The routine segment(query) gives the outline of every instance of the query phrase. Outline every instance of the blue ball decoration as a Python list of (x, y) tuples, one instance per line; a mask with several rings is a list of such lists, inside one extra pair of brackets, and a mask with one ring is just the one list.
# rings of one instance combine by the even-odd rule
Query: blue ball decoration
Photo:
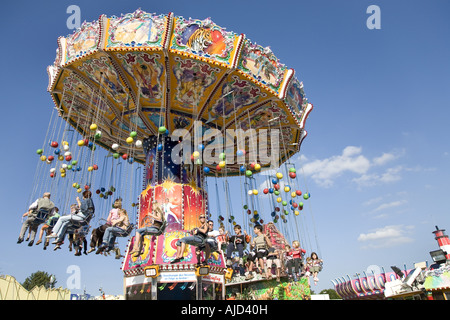
[(275, 178), (273, 178), (272, 181), (273, 184), (277, 184), (278, 182), (279, 181)]
[(163, 147), (163, 145), (162, 144), (158, 144), (157, 149), (158, 151), (162, 151)]
[(274, 189), (273, 188), (269, 188), (269, 193), (273, 193), (274, 191)]
[(210, 172), (210, 168), (208, 167), (204, 167), (203, 172), (204, 170), (204, 173), (208, 174)]

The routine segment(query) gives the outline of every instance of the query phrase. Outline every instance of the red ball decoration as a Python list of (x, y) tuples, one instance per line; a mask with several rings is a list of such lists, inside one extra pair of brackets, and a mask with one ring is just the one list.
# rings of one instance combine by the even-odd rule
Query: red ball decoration
[(293, 204), (292, 202), (292, 206), (295, 208), (299, 207), (298, 206), (298, 204), (294, 202)]
[(279, 184), (275, 184), (273, 187), (277, 190), (281, 189), (280, 188)]
[(279, 212), (280, 210), (280, 208), (279, 207), (275, 207), (275, 211)]
[(221, 171), (221, 167), (218, 165), (217, 164), (216, 169), (217, 171)]
[(301, 190), (296, 190), (296, 194), (299, 196), (303, 195), (302, 194)]
[(50, 161), (53, 161), (54, 159), (54, 157), (50, 155), (51, 156), (49, 156), (46, 158)]
[(85, 190), (89, 190), (90, 188), (90, 186), (89, 185), (85, 185), (84, 189), (85, 187)]
[(51, 147), (56, 148), (58, 147), (58, 142), (54, 141), (52, 142), (51, 143)]
[(73, 158), (69, 155), (65, 157), (66, 162), (67, 161), (71, 161), (72, 159)]
[(98, 165), (94, 164), (93, 167), (94, 170), (98, 170)]
[(289, 174), (290, 178), (294, 179), (295, 177), (296, 179), (296, 173), (294, 172), (290, 172)]
[(56, 175), (53, 173), (54, 172), (50, 173), (50, 177), (52, 178)]
[(123, 160), (127, 160), (128, 158), (128, 153), (127, 155), (126, 153), (122, 155)]
[(98, 189), (96, 190), (96, 194), (100, 194), (101, 191)]
[(268, 188), (265, 188), (263, 191), (264, 194), (268, 194), (269, 190)]

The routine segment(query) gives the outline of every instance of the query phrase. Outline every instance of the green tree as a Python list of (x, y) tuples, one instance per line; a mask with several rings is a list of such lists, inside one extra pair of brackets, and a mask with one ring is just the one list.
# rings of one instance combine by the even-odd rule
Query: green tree
[(57, 281), (54, 275), (51, 275), (46, 272), (42, 271), (38, 271), (34, 273), (33, 273), (28, 277), (25, 280), (22, 284), (23, 287), (28, 290), (32, 290), (35, 286), (43, 286), (46, 288), (54, 288)]
[(342, 299), (337, 293), (334, 289), (325, 289), (321, 291), (320, 294), (328, 294), (330, 299)]

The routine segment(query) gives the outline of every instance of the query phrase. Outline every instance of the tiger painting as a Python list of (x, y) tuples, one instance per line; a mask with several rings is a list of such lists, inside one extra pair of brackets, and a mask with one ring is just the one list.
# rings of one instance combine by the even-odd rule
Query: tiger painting
[(191, 36), (187, 42), (187, 46), (189, 46), (192, 50), (197, 51), (205, 51), (205, 49), (209, 47), (213, 42), (213, 40), (211, 34), (211, 29), (207, 28), (197, 28)]

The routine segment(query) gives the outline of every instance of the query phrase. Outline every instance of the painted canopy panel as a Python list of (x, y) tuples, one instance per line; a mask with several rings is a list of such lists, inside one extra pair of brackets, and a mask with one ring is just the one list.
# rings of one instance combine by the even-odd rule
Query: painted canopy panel
[[(91, 123), (96, 123), (103, 136), (97, 143), (109, 150), (114, 142), (119, 145), (118, 153), (133, 153), (134, 159), (144, 164), (146, 158), (141, 150), (124, 142), (131, 130), (137, 132), (136, 141), (158, 134), (158, 128), (164, 126), (171, 132), (176, 129), (185, 129), (192, 133), (196, 120), (201, 121), (205, 130), (213, 128), (224, 134), (227, 129), (257, 130), (281, 128), (279, 139), (283, 146), (282, 162), (286, 160), (298, 151), (306, 134), (305, 121), (313, 106), (307, 101), (301, 82), (295, 78), (295, 72), (279, 62), (271, 50), (254, 44), (242, 34), (237, 34), (217, 25), (208, 18), (203, 20), (179, 17), (172, 14), (158, 15), (139, 10), (119, 17), (101, 15), (98, 21), (84, 24), (71, 35), (59, 38), (57, 53), (54, 64), (48, 67), (49, 83), (48, 89), (62, 117), (89, 139), (94, 134), (88, 130)], [(228, 166), (228, 174), (238, 174), (239, 165)], [(270, 145), (264, 141), (259, 141), (262, 149), (269, 149)], [(213, 175), (217, 164), (208, 164)]]

